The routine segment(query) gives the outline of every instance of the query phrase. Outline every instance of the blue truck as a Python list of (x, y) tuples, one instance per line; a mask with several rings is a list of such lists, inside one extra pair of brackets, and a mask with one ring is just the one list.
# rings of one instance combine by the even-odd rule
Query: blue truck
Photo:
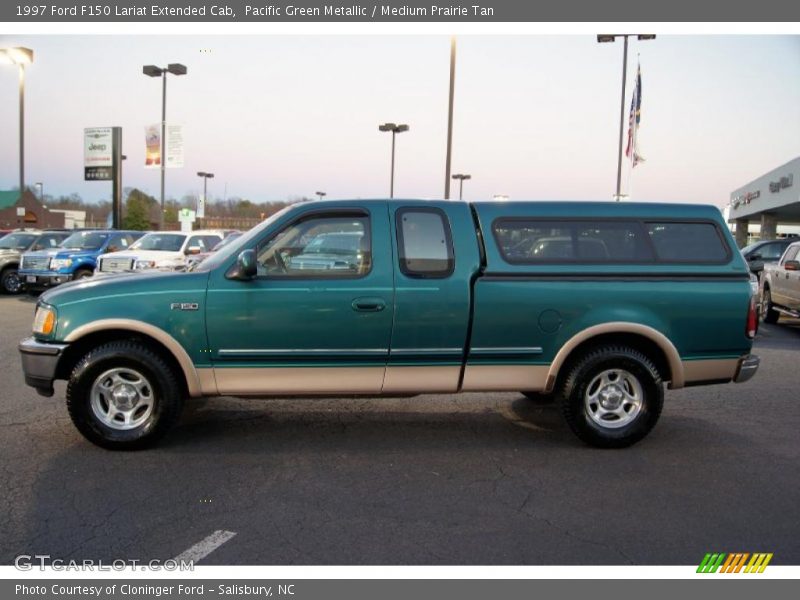
[(18, 274), (21, 282), (27, 290), (40, 290), (61, 284), (65, 282), (91, 277), (96, 267), (96, 259), (100, 254), (124, 250), (144, 233), (139, 231), (94, 230), (76, 232), (63, 241), (60, 247), (46, 250), (27, 252), (23, 254)]

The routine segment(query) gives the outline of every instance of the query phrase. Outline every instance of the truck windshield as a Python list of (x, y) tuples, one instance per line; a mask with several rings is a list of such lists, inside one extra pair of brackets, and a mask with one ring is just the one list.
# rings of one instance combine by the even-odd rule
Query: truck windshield
[(131, 250), (155, 251), (170, 251), (175, 252), (180, 250), (186, 238), (186, 235), (154, 233), (146, 234), (130, 247)]
[(23, 250), (29, 247), (34, 241), (39, 234), (12, 233), (0, 239), (0, 249), (14, 249)]
[(91, 232), (79, 232), (68, 237), (62, 244), (63, 248), (81, 250), (95, 250), (100, 248), (108, 237), (109, 233)]

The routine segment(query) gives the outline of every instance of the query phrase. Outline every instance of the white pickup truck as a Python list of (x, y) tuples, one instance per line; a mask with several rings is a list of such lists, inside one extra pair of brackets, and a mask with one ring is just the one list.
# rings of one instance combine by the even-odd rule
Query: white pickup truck
[(761, 279), (761, 307), (763, 320), (767, 323), (775, 323), (782, 314), (800, 319), (800, 242), (795, 242), (788, 246), (778, 262), (774, 264), (765, 264)]

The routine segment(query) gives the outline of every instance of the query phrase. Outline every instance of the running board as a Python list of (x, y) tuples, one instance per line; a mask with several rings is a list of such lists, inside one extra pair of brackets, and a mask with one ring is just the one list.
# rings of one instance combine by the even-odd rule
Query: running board
[(800, 318), (800, 312), (793, 310), (774, 306), (773, 309), (777, 312), (781, 313), (781, 314), (795, 318)]

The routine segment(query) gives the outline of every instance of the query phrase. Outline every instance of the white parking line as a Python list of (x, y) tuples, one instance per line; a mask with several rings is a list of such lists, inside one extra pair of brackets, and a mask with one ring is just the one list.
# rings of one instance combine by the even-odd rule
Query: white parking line
[(176, 562), (185, 561), (190, 561), (197, 562), (201, 560), (225, 543), (234, 537), (237, 533), (223, 530), (218, 530), (174, 558)]

